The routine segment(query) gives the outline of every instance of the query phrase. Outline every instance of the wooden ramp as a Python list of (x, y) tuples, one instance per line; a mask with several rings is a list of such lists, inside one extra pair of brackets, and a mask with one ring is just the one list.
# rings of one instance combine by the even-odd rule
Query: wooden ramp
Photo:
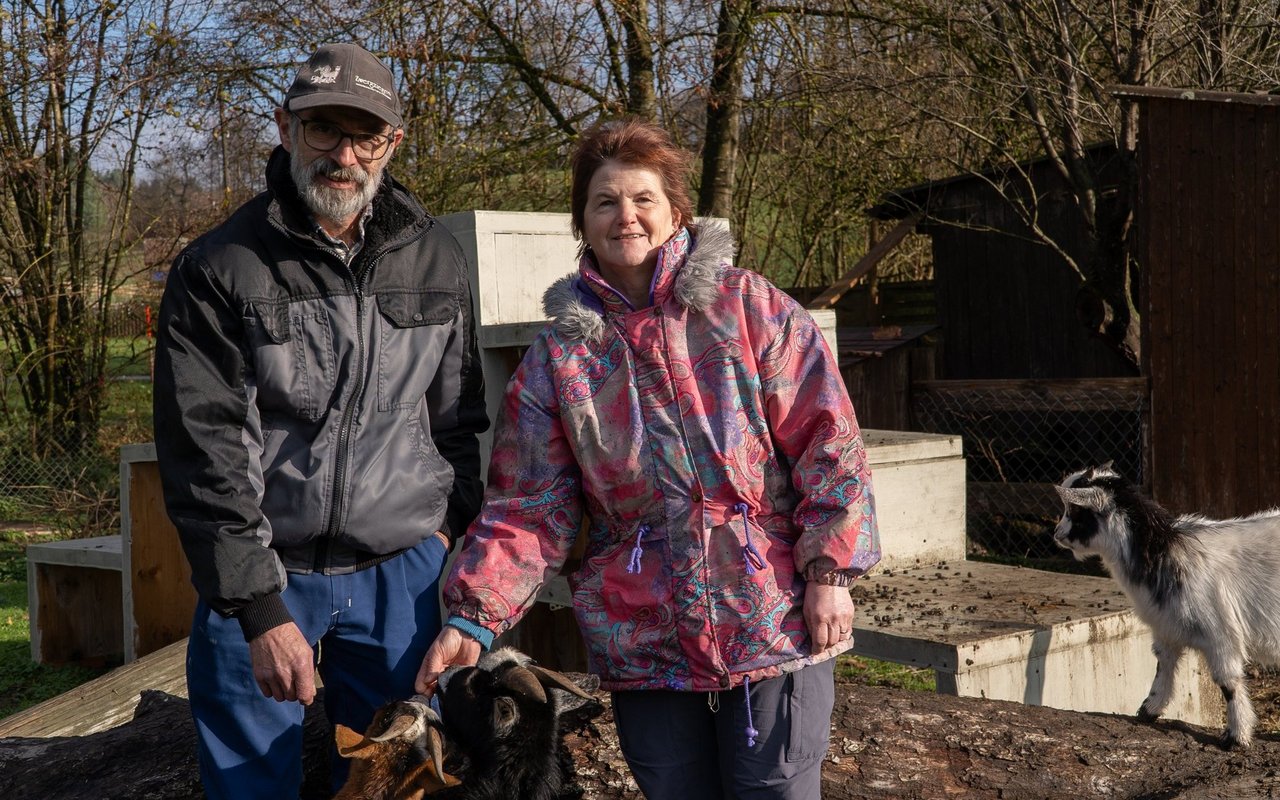
[(186, 638), (64, 693), (0, 721), (0, 738), (15, 737), (44, 738), (66, 736), (81, 736), (106, 730), (131, 720), (143, 690), (152, 689), (185, 698), (187, 694), (185, 671)]

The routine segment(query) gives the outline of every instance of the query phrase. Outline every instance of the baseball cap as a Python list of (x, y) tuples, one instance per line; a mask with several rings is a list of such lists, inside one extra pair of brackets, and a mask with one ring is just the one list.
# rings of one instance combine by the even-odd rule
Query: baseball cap
[(285, 96), (284, 109), (294, 111), (323, 106), (340, 106), (358, 109), (374, 115), (396, 128), (402, 125), (401, 104), (394, 90), (391, 72), (377, 57), (356, 44), (341, 43), (322, 45), (302, 66)]

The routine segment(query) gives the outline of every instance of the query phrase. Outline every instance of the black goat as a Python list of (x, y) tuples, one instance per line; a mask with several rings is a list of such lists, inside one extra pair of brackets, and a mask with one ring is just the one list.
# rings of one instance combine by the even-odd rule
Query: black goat
[(562, 710), (557, 695), (561, 690), (589, 702), (593, 697), (560, 673), (538, 667), (526, 656), (512, 649), (501, 649), (484, 655), (475, 666), (451, 668), (441, 675), (437, 690), (442, 715), (437, 715), (423, 696), (392, 702), (379, 709), (364, 736), (339, 725), (336, 734), (339, 754), (355, 760), (348, 780), (334, 800), (422, 800), (426, 795), (441, 800), (554, 800), (562, 789), (563, 776), (560, 761), (559, 717)]
[(526, 655), (506, 647), (484, 655), (475, 666), (451, 668), (440, 676), (437, 692), (446, 735), (451, 751), (462, 757), (461, 786), (442, 792), (438, 797), (471, 800), (554, 800), (562, 788), (562, 773), (559, 758), (559, 705), (556, 693), (561, 690), (590, 701), (591, 695), (557, 672), (536, 666)]

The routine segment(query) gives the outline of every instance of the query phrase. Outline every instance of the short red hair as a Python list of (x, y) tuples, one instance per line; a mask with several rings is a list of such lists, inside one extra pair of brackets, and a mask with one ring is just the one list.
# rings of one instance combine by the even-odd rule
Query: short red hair
[(637, 118), (630, 117), (598, 123), (580, 137), (571, 157), (571, 230), (585, 252), (584, 221), (589, 185), (594, 174), (605, 161), (616, 160), (626, 164), (651, 170), (661, 178), (664, 192), (674, 211), (678, 213), (681, 225), (696, 233), (693, 221), (693, 209), (687, 185), (692, 159), (686, 151), (676, 146), (667, 132), (657, 125)]

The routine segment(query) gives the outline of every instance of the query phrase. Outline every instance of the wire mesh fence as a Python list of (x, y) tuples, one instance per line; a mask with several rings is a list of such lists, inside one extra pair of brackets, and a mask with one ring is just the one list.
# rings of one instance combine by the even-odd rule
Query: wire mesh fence
[(969, 553), (1031, 561), (1071, 561), (1070, 556), (1053, 544), (1051, 532), (1063, 508), (1052, 487), (1070, 472), (1110, 461), (1117, 470), (1141, 485), (1147, 484), (1145, 464), (1148, 398), (1145, 378), (1080, 380), (936, 381), (912, 384), (912, 413), (921, 431), (960, 435), (963, 439), (967, 472), (967, 528)]
[(118, 532), (120, 512), (118, 462), (105, 453), (92, 453), (36, 459), (15, 449), (0, 450), (0, 531), (7, 530), (49, 532), (64, 538), (104, 535)]

